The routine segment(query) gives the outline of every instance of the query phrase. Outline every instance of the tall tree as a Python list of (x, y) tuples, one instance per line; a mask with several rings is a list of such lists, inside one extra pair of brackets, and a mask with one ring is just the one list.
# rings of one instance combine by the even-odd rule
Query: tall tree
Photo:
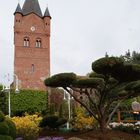
[(125, 62), (129, 63), (140, 64), (140, 53), (135, 51), (132, 52), (132, 53), (128, 50), (123, 57), (122, 55), (121, 58), (122, 58), (126, 61)]
[(131, 61), (136, 64), (140, 64), (140, 53), (139, 53), (135, 51), (134, 52), (133, 50), (132, 54), (131, 58), (132, 56)]
[[(45, 84), (46, 86), (55, 87), (61, 87), (65, 90), (81, 105), (87, 110), (89, 114), (95, 118), (98, 122), (103, 133), (104, 131), (105, 133), (106, 128), (112, 117), (115, 112), (119, 106), (121, 102), (127, 99), (140, 95), (140, 65), (130, 64), (128, 64), (124, 63), (123, 59), (115, 57), (105, 57), (100, 59), (99, 59), (92, 63), (92, 68), (93, 72), (88, 76), (79, 76), (73, 73), (63, 73), (57, 74), (45, 80)], [(110, 108), (111, 108), (113, 104), (116, 104), (115, 109), (114, 107), (112, 111)], [(78, 98), (81, 97), (81, 94), (83, 98)]]

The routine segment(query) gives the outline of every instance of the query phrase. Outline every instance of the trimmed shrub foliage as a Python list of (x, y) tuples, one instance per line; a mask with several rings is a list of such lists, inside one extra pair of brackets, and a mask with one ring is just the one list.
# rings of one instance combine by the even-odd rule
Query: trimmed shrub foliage
[(78, 79), (78, 80), (74, 82), (74, 87), (81, 88), (85, 88), (89, 87), (93, 88), (98, 86), (99, 85), (103, 84), (105, 82), (100, 78), (88, 78), (84, 79)]
[(53, 87), (57, 87), (58, 85), (58, 87), (63, 85), (65, 87), (69, 85), (76, 80), (76, 75), (73, 73), (59, 73), (61, 74), (57, 74), (53, 76), (52, 77), (45, 80), (45, 85), (52, 86)]
[(0, 122), (3, 122), (5, 118), (4, 114), (1, 112), (0, 113)]
[[(48, 101), (48, 96), (47, 92), (43, 91), (33, 90), (21, 90), (20, 93), (14, 93), (14, 91), (11, 91), (11, 110), (12, 116), (22, 116), (26, 111), (29, 114), (33, 114), (37, 112), (45, 112), (47, 111), (48, 103), (47, 105)], [(6, 109), (8, 112), (8, 93), (7, 96), (7, 106), (6, 104), (7, 109)]]
[(0, 135), (0, 140), (13, 140), (13, 138), (9, 136)]
[(9, 129), (8, 124), (4, 121), (2, 122), (0, 122), (0, 134), (3, 135), (8, 135), (9, 133)]
[(15, 122), (13, 122), (8, 118), (6, 118), (5, 121), (7, 124), (9, 128), (9, 134), (12, 138), (16, 138), (16, 127), (14, 123)]
[(44, 117), (40, 123), (41, 124), (38, 126), (43, 127), (49, 126), (47, 127), (54, 129), (58, 129), (59, 127), (67, 122), (67, 120), (63, 118), (59, 118), (58, 116), (50, 116), (48, 117)]
[(1, 113), (3, 112), (0, 112), (0, 121), (1, 119), (0, 124), (0, 140), (12, 140), (16, 138), (16, 128), (14, 123), (9, 119), (4, 117), (5, 116)]
[(99, 74), (103, 74), (104, 75), (112, 73), (112, 71), (119, 69), (123, 67), (123, 62), (124, 64), (123, 59), (115, 57), (103, 57), (105, 58), (101, 58), (97, 60), (92, 63), (92, 70), (95, 72)]

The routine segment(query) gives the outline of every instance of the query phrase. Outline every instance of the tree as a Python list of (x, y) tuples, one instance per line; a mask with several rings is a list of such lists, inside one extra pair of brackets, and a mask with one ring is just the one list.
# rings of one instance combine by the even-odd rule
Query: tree
[(140, 53), (139, 53), (135, 51), (133, 51), (132, 54), (132, 60), (131, 58), (132, 63), (139, 64), (140, 64)]
[(126, 61), (124, 62), (136, 64), (140, 64), (140, 53), (139, 53), (135, 51), (132, 52), (132, 53), (128, 50), (125, 54), (124, 56), (120, 56)]
[[(140, 53), (135, 51), (132, 51), (132, 53), (129, 49), (128, 51), (126, 51), (125, 55), (123, 55), (119, 56), (123, 59), (124, 59), (125, 63), (127, 63), (140, 64)], [(122, 103), (121, 104), (119, 108), (119, 109), (124, 111), (125, 110), (131, 110), (132, 109), (131, 105), (134, 100), (139, 100), (139, 96), (138, 98), (129, 99), (125, 101)]]
[(5, 92), (1, 91), (0, 92), (0, 108), (3, 113), (6, 114), (7, 110), (6, 112), (6, 96)]
[[(63, 73), (57, 74), (45, 80), (45, 84), (46, 86), (55, 87), (61, 87), (65, 90), (82, 106), (86, 109), (89, 114), (95, 118), (98, 122), (103, 133), (104, 131), (105, 133), (106, 128), (115, 112), (119, 106), (121, 102), (125, 100), (130, 98), (139, 96), (140, 94), (140, 65), (130, 64), (126, 64), (123, 59), (116, 57), (105, 57), (100, 59), (99, 59), (92, 63), (92, 68), (93, 72), (88, 76), (79, 76), (73, 73)], [(115, 105), (115, 107), (111, 111), (112, 105), (116, 104)], [(82, 95), (83, 99), (78, 97)]]
[(0, 87), (0, 109), (5, 115), (7, 111), (6, 110), (6, 95), (4, 91), (2, 90), (3, 86), (1, 84)]

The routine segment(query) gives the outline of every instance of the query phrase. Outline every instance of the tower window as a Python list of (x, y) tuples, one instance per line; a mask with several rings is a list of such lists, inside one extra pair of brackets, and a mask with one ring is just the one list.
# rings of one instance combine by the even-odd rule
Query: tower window
[(16, 19), (16, 22), (20, 22), (21, 21)]
[(41, 46), (41, 39), (36, 39), (36, 43), (35, 46), (36, 48), (40, 48)]
[(24, 47), (29, 47), (29, 39), (30, 38), (26, 37), (25, 36), (24, 41), (23, 43)]
[(34, 64), (32, 64), (31, 69), (32, 73), (33, 72), (35, 71), (35, 67)]

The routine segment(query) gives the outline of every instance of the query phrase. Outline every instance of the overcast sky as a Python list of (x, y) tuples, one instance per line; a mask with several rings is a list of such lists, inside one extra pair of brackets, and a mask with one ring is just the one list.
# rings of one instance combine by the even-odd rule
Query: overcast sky
[[(95, 60), (99, 58), (104, 56), (106, 52), (110, 55), (118, 55), (124, 54), (128, 50), (133, 51), (134, 50), (140, 52), (140, 0), (39, 0), (40, 5), (43, 13), (47, 5), (48, 5), (50, 13), (52, 17), (51, 24), (51, 74), (54, 74), (62, 72), (74, 72), (78, 74), (84, 75), (91, 71), (91, 63)], [(13, 28), (14, 18), (13, 14), (15, 10), (19, 0), (7, 0), (1, 1), (0, 8), (0, 47), (0, 83), (2, 83), (4, 79), (4, 75), (8, 73), (13, 74), (14, 51), (13, 40)], [(25, 0), (20, 0), (21, 7)]]

